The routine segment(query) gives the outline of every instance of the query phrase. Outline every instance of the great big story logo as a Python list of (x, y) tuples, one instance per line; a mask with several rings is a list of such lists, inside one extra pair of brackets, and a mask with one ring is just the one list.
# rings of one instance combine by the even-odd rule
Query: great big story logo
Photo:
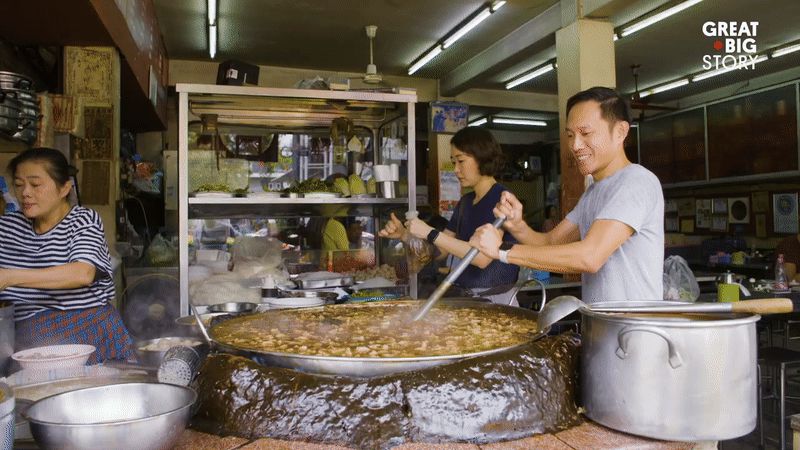
[(707, 70), (730, 69), (728, 70), (739, 69), (750, 70), (755, 69), (756, 63), (762, 60), (758, 56), (757, 36), (759, 21), (744, 21), (740, 22), (730, 21), (706, 21), (702, 27), (702, 32), (706, 37), (717, 38), (712, 42), (712, 47), (717, 53), (703, 55), (703, 69)]

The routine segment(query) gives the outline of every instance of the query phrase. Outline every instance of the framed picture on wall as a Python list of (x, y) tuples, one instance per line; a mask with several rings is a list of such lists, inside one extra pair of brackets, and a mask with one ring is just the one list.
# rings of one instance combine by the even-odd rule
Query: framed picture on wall
[(727, 214), (727, 198), (716, 198), (712, 200), (712, 214)]
[(679, 230), (679, 222), (678, 217), (674, 216), (670, 216), (665, 218), (665, 232), (678, 232)]
[(701, 228), (706, 229), (710, 228), (711, 224), (711, 199), (697, 199), (696, 202), (696, 213), (695, 217), (696, 223), (696, 228), (700, 229)]
[(781, 193), (773, 195), (774, 232), (778, 233), (798, 233), (798, 193)]
[(711, 231), (715, 231), (726, 232), (728, 225), (727, 216), (723, 215), (712, 215)]
[(694, 198), (683, 198), (677, 199), (678, 207), (678, 216), (694, 216), (695, 212), (695, 203)]
[(758, 192), (754, 192), (752, 195), (752, 213), (765, 213), (769, 211), (770, 202), (769, 197), (769, 193), (765, 191)]
[(676, 199), (666, 199), (665, 201), (665, 205), (664, 209), (665, 213), (674, 213), (678, 212), (678, 205)]

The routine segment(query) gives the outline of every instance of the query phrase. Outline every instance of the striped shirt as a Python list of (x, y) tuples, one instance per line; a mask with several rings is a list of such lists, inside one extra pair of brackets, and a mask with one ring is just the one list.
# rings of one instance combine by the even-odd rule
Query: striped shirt
[(96, 211), (76, 205), (54, 228), (43, 234), (38, 234), (34, 231), (33, 222), (18, 211), (0, 217), (0, 268), (19, 269), (41, 269), (79, 261), (91, 264), (97, 269), (95, 280), (91, 285), (72, 289), (49, 289), (10, 287), (0, 291), (0, 301), (12, 301), (15, 305), (15, 321), (23, 320), (45, 310), (73, 310), (100, 306), (108, 303), (115, 295), (109, 251), (101, 219)]

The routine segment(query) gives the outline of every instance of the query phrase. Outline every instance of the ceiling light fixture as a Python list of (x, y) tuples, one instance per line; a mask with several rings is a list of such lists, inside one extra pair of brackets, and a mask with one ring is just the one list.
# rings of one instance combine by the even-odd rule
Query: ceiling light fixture
[(217, 52), (217, 0), (208, 0), (207, 3), (208, 35), (209, 49), (210, 58), (213, 59)]
[(683, 78), (678, 80), (655, 87), (645, 90), (640, 94), (640, 98), (643, 98), (653, 94), (655, 94), (669, 90), (686, 85), (690, 82), (688, 78)]
[(208, 26), (216, 25), (217, 15), (217, 0), (208, 0), (207, 5)]
[(518, 125), (535, 126), (545, 127), (548, 124), (544, 121), (539, 120), (523, 119), (503, 118), (499, 118), (495, 117), (497, 118), (493, 118), (493, 123), (500, 124)]
[(788, 54), (798, 51), (800, 51), (800, 43), (792, 45), (782, 48), (778, 49), (771, 53), (771, 57), (775, 58), (776, 57), (782, 56)]
[(488, 118), (484, 117), (477, 119), (472, 122), (469, 123), (468, 126), (480, 126), (485, 124), (488, 123)]
[(442, 52), (442, 45), (438, 44), (420, 59), (411, 66), (408, 70), (408, 75), (411, 75), (416, 72), (422, 67)]
[(688, 0), (644, 19), (622, 29), (620, 33), (620, 37), (626, 37), (651, 25), (701, 2), (703, 0)]
[(556, 63), (547, 63), (547, 64), (536, 69), (528, 73), (516, 78), (511, 80), (506, 84), (505, 89), (511, 89), (519, 85), (529, 81), (533, 79), (551, 71), (557, 67)]
[(498, 0), (489, 5), (482, 8), (473, 18), (450, 34), (443, 42), (437, 44), (428, 52), (409, 67), (407, 75), (411, 75), (419, 70), (423, 66), (434, 58), (445, 49), (451, 46), (479, 24), (502, 7), (507, 2), (504, 0)]
[(209, 25), (209, 51), (210, 57), (212, 60), (215, 56), (217, 51), (217, 25)]
[[(737, 64), (734, 64), (727, 67), (723, 67), (718, 69), (713, 70), (704, 72), (694, 76), (691, 79), (692, 82), (696, 82), (722, 74), (732, 71), (741, 67)], [(754, 65), (760, 62), (767, 60), (769, 58), (765, 55), (758, 55), (754, 60), (749, 63)]]

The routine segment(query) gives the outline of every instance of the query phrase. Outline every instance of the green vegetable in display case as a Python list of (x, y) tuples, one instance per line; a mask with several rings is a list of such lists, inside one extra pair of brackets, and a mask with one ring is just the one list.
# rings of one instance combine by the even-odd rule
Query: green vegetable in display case
[(231, 190), (227, 184), (223, 183), (207, 183), (201, 185), (197, 188), (197, 192), (230, 192)]
[(284, 190), (289, 193), (298, 193), (323, 192), (336, 192), (336, 191), (319, 178), (309, 178), (309, 179), (296, 183), (292, 186)]

